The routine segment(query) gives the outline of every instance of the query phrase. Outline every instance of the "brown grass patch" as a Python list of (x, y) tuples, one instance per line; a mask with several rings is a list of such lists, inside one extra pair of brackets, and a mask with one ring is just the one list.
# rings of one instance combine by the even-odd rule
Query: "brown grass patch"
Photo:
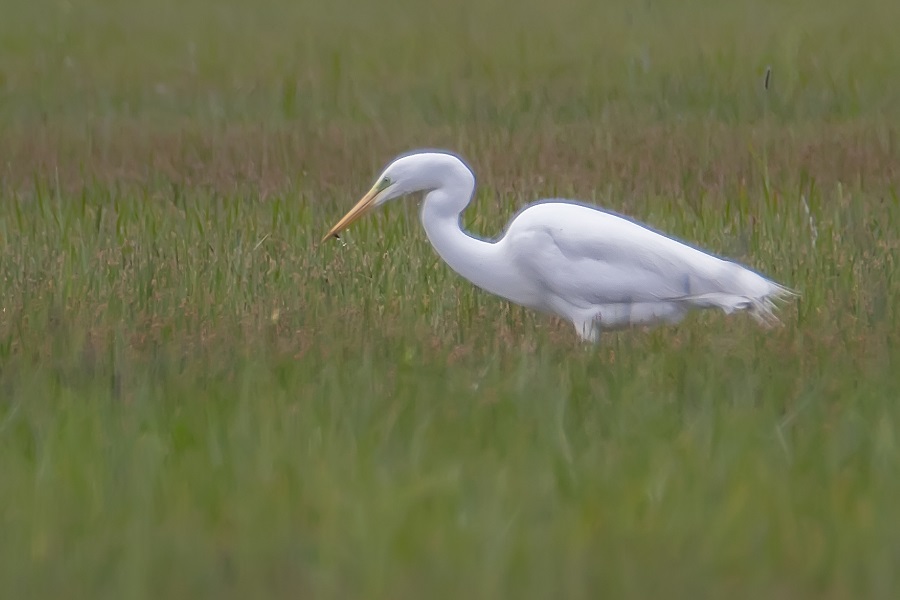
[(900, 163), (896, 127), (883, 122), (856, 121), (844, 123), (814, 123), (786, 128), (762, 123), (737, 126), (715, 123), (650, 124), (645, 126), (546, 125), (542, 129), (521, 134), (480, 129), (433, 127), (387, 140), (380, 131), (363, 128), (243, 125), (228, 126), (220, 129), (192, 126), (155, 128), (133, 121), (102, 129), (47, 126), (7, 133), (0, 141), (6, 189), (25, 190), (41, 180), (73, 193), (92, 183), (126, 186), (150, 186), (161, 183), (206, 188), (225, 193), (240, 190), (264, 197), (293, 188), (311, 192), (361, 190), (395, 154), (418, 147), (443, 147), (459, 152), (470, 162), (482, 185), (501, 193), (534, 196), (556, 193), (586, 197), (609, 186), (629, 193), (674, 196), (700, 192), (716, 196), (728, 188), (754, 186), (767, 168), (771, 181), (785, 185), (797, 183), (803, 175), (824, 187), (839, 182), (861, 184), (874, 193), (893, 191)]

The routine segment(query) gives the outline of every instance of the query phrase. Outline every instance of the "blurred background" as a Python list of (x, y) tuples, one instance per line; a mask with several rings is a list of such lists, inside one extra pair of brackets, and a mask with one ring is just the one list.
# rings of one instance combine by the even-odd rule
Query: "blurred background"
[[(228, 179), (219, 169), (235, 171), (234, 177), (273, 177), (273, 185), (312, 170), (329, 181), (362, 170), (364, 179), (396, 153), (418, 146), (448, 146), (488, 163), (483, 167), (553, 175), (558, 157), (567, 170), (591, 169), (594, 184), (615, 175), (602, 169), (638, 145), (640, 157), (651, 156), (670, 134), (696, 138), (696, 125), (711, 130), (707, 144), (761, 149), (752, 132), (771, 121), (771, 151), (786, 134), (801, 138), (805, 147), (817, 145), (816, 129), (827, 122), (837, 135), (884, 150), (898, 112), (897, 39), (892, 30), (900, 9), (890, 2), (867, 0), (857, 4), (812, 1), (715, 3), (701, 0), (622, 2), (417, 2), (398, 0), (370, 3), (339, 0), (330, 4), (268, 0), (250, 2), (82, 0), (3, 3), (0, 120), (6, 181), (28, 181), (39, 168), (58, 169), (62, 178), (87, 173), (141, 180), (157, 175)], [(791, 156), (811, 168), (826, 164), (823, 174), (842, 167), (831, 154), (812, 149), (818, 157)], [(517, 158), (505, 166), (485, 150), (500, 138)], [(770, 90), (762, 88), (767, 66), (772, 70)]]

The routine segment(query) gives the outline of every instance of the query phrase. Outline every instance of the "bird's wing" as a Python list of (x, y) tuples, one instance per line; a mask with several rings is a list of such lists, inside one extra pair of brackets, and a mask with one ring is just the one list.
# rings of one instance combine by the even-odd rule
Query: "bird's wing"
[(519, 267), (548, 290), (580, 305), (647, 302), (658, 302), (727, 291), (729, 287), (730, 269), (737, 266), (663, 235), (634, 222), (607, 212), (575, 204), (553, 202), (534, 205), (525, 210), (513, 221), (507, 233), (509, 249)]

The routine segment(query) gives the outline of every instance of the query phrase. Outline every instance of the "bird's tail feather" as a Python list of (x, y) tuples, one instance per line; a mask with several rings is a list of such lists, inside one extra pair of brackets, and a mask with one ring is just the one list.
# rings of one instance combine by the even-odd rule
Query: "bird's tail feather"
[(764, 280), (767, 285), (764, 291), (753, 293), (736, 293), (716, 292), (682, 297), (683, 300), (699, 308), (718, 308), (729, 314), (738, 311), (746, 311), (756, 322), (765, 327), (773, 327), (780, 323), (775, 311), (786, 301), (793, 297), (800, 296), (797, 292), (768, 280)]

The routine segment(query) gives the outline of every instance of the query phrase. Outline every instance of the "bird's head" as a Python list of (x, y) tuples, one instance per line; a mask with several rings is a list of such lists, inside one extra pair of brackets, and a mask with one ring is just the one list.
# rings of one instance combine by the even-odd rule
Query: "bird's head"
[(323, 238), (322, 242), (333, 236), (337, 237), (339, 233), (363, 216), (391, 199), (417, 192), (434, 190), (447, 184), (448, 173), (458, 172), (461, 168), (471, 177), (471, 172), (457, 156), (443, 152), (418, 152), (400, 156), (388, 165), (376, 180), (373, 186), (328, 232)]

